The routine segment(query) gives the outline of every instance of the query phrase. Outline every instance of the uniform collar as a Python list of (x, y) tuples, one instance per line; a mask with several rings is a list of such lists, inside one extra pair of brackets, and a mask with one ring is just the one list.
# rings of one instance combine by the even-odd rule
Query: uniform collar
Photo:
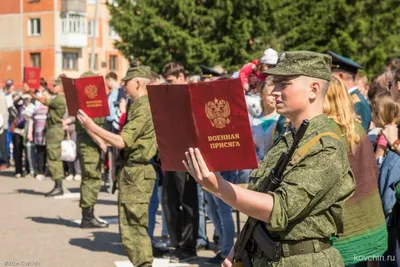
[[(320, 114), (310, 119), (309, 124), (305, 133), (302, 139), (303, 140), (307, 139), (308, 137), (317, 133), (317, 134), (322, 130), (326, 129), (329, 125), (329, 119), (327, 115), (328, 114)], [(284, 135), (287, 139), (287, 134), (288, 136), (290, 132), (293, 139), (296, 133), (296, 130), (292, 128), (290, 124), (289, 124)]]
[(358, 87), (356, 86), (353, 87), (348, 90), (349, 95), (350, 94), (354, 92), (354, 91), (358, 90)]
[(141, 96), (141, 97), (134, 101), (133, 100), (132, 107), (133, 108), (135, 108), (143, 104), (144, 103), (145, 103), (149, 102), (148, 97), (146, 94), (145, 96)]

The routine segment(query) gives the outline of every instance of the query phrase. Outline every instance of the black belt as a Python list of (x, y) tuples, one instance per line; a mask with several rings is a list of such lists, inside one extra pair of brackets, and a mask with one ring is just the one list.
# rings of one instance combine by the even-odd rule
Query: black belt
[[(298, 255), (314, 253), (317, 253), (326, 249), (330, 248), (331, 246), (329, 238), (325, 239), (312, 239), (296, 241), (280, 241), (280, 249), (277, 249), (276, 252), (281, 251), (280, 255), (276, 255), (276, 259), (271, 261), (275, 261), (281, 257), (288, 257)], [(266, 255), (259, 246), (255, 244), (256, 248), (255, 252), (257, 257), (263, 257)]]
[(304, 254), (317, 253), (326, 249), (330, 248), (331, 246), (329, 238), (325, 239), (313, 239), (297, 241), (282, 241), (282, 256), (285, 257)]

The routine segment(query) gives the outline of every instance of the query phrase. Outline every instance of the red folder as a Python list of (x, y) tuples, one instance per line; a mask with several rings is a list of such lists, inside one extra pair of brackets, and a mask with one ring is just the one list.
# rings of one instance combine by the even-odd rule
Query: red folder
[(185, 157), (184, 153), (191, 147), (199, 147), (210, 171), (223, 171), (258, 168), (254, 144), (244, 95), (240, 79), (230, 79), (203, 83), (179, 85), (151, 85), (147, 86), (153, 121), (163, 169), (173, 171), (186, 171), (182, 162)]
[(105, 117), (110, 115), (110, 113), (104, 80), (103, 76), (93, 76), (89, 77), (86, 77), (75, 79), (65, 77), (61, 77), (62, 81), (67, 104), (68, 112), (70, 116), (76, 116), (78, 109), (82, 109), (89, 117), (94, 118), (101, 117)]
[(33, 92), (34, 91), (40, 87), (41, 73), (40, 68), (36, 67), (24, 67), (24, 82), (25, 84), (26, 82)]

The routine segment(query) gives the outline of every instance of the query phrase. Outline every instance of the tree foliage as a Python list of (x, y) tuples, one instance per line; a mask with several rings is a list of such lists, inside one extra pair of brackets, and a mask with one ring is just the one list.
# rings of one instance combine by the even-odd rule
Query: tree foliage
[(387, 57), (400, 56), (400, 0), (323, 0), (317, 1), (299, 0), (177, 0), (114, 0), (118, 5), (108, 5), (112, 16), (111, 24), (122, 39), (116, 42), (116, 46), (126, 57), (135, 56), (159, 72), (168, 61), (181, 61), (189, 71), (198, 71), (200, 63), (211, 66), (219, 64), (230, 70), (235, 70), (245, 63), (261, 56), (264, 49), (271, 47), (279, 51), (288, 50), (308, 50), (322, 52), (330, 50), (351, 58), (364, 66), (369, 74), (378, 73), (383, 70), (383, 66)]

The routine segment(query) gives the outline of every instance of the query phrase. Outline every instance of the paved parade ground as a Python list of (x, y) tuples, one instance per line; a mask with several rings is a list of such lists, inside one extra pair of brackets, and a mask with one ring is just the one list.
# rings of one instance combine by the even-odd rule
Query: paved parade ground
[[(31, 178), (25, 178), (15, 179), (11, 169), (0, 173), (0, 186), (1, 220), (0, 235), (2, 241), (0, 247), (0, 266), (27, 266), (60, 267), (84, 266), (99, 267), (132, 267), (126, 256), (119, 236), (117, 214), (117, 193), (113, 195), (106, 192), (100, 192), (98, 203), (95, 207), (95, 214), (110, 223), (110, 227), (106, 229), (80, 229), (79, 224), (81, 217), (81, 210), (79, 206), (79, 181), (64, 181), (64, 188), (68, 189), (62, 197), (48, 199), (42, 195), (53, 188), (53, 183), (49, 178), (41, 182)], [(208, 258), (216, 256), (214, 251), (209, 250), (198, 252), (199, 260), (190, 264), (168, 264), (168, 259), (155, 259), (153, 267), (167, 266), (206, 266), (202, 263)], [(159, 212), (157, 216), (157, 223), (154, 236), (159, 237), (161, 230), (161, 217)], [(212, 223), (207, 221), (207, 233), (212, 241), (213, 228)]]

